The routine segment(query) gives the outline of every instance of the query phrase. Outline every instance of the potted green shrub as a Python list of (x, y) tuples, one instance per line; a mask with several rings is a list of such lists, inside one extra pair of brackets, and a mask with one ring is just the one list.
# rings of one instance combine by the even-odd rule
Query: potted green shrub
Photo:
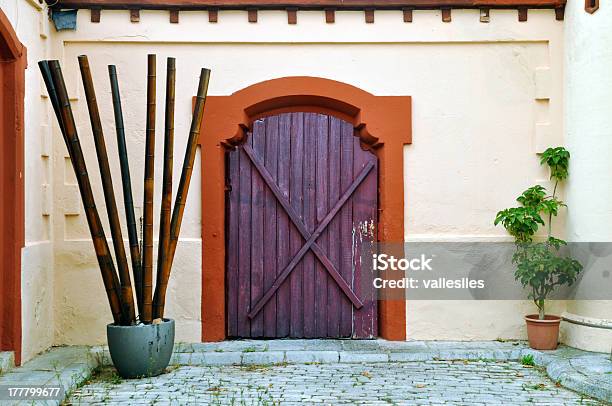
[[(560, 249), (566, 242), (552, 235), (552, 219), (558, 215), (560, 209), (567, 206), (557, 196), (558, 185), (568, 177), (570, 153), (563, 147), (547, 149), (541, 156), (540, 164), (549, 166), (551, 178), (554, 182), (554, 190), (550, 196), (544, 187), (538, 185), (528, 188), (516, 199), (521, 206), (506, 209), (498, 212), (494, 221), (495, 225), (502, 224), (515, 239), (516, 250), (513, 255), (512, 262), (516, 266), (515, 279), (521, 283), (523, 287), (529, 289), (529, 298), (533, 300), (538, 309), (538, 313), (525, 316), (530, 346), (535, 349), (556, 349), (558, 342), (560, 316), (548, 315), (545, 310), (546, 300), (557, 286), (573, 284), (583, 267), (580, 262), (568, 256), (561, 255)], [(535, 236), (541, 225), (547, 227), (547, 236), (540, 239)]]

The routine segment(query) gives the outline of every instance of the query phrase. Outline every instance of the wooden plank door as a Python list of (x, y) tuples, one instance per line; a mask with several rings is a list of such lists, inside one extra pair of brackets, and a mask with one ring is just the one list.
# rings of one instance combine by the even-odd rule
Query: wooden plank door
[(362, 150), (351, 124), (335, 117), (316, 113), (284, 113), (255, 121), (245, 143), (227, 154), (227, 192), (227, 329), (229, 337), (271, 338), (280, 337), (305, 338), (371, 338), (377, 336), (377, 317), (376, 300), (371, 282), (373, 275), (360, 261), (361, 243), (376, 240), (377, 209), (377, 158), (370, 152)]

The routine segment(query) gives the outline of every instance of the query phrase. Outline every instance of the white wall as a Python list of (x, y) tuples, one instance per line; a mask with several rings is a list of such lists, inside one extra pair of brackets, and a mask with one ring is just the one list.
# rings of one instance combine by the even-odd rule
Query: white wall
[[(530, 10), (528, 22), (519, 23), (516, 10), (491, 10), (491, 23), (479, 23), (478, 10), (453, 10), (451, 23), (442, 23), (439, 11), (415, 11), (413, 24), (403, 23), (401, 11), (376, 11), (376, 24), (364, 24), (363, 12), (336, 12), (336, 24), (326, 24), (323, 11), (298, 12), (298, 25), (288, 25), (285, 11), (260, 11), (258, 24), (248, 24), (245, 11), (221, 11), (218, 24), (209, 24), (206, 12), (180, 12), (180, 24), (169, 24), (167, 11), (141, 11), (140, 23), (130, 23), (128, 11), (103, 11), (100, 24), (91, 23), (87, 9), (78, 14), (78, 30), (56, 35), (63, 45), (55, 55), (63, 59), (99, 206), (103, 208), (88, 120), (75, 58), (82, 53), (89, 54), (118, 188), (118, 174), (106, 64), (116, 63), (120, 75), (136, 201), (141, 201), (145, 98), (146, 53), (158, 54), (158, 76), (163, 77), (165, 56), (177, 56), (177, 76), (176, 151), (183, 151), (199, 67), (213, 68), (209, 94), (225, 95), (266, 79), (299, 75), (318, 76), (346, 82), (378, 95), (411, 95), (413, 99), (413, 145), (405, 147), (405, 227), (407, 240), (448, 239), (507, 239), (504, 229), (491, 225), (497, 210), (515, 204), (514, 199), (522, 190), (535, 183), (547, 184), (547, 174), (540, 169), (535, 153), (548, 146), (562, 144), (562, 22), (556, 21), (552, 10)], [(65, 163), (59, 158), (54, 168), (56, 195), (56, 267), (62, 271), (56, 273), (56, 343), (91, 343), (104, 341), (104, 326), (110, 319), (83, 216), (70, 214), (79, 203), (74, 180), (64, 180)], [(485, 339), (525, 337), (522, 316), (533, 309), (529, 302), (407, 302), (408, 336), (414, 339)], [(178, 319), (178, 338), (199, 341), (201, 267), (200, 262), (199, 172), (193, 180), (182, 236), (186, 237), (173, 274), (168, 315)], [(54, 138), (58, 156), (66, 155), (59, 137)], [(163, 79), (158, 83), (158, 101), (163, 99)], [(158, 130), (163, 127), (161, 112), (158, 116)], [(564, 303), (559, 303), (554, 311), (563, 311)], [(161, 173), (161, 160), (157, 161), (156, 172)], [(156, 149), (161, 156), (161, 137)], [(176, 174), (181, 160), (175, 160)], [(179, 284), (186, 294), (175, 290)]]
[(53, 158), (51, 153), (52, 143), (48, 123), (50, 111), (43, 93), (37, 61), (44, 58), (48, 52), (50, 31), (46, 13), (37, 1), (15, 0), (0, 0), (0, 6), (9, 19), (19, 39), (27, 47), (27, 68), (25, 76), (25, 200), (25, 247), (22, 251), (22, 361), (26, 361), (34, 355), (50, 346), (53, 341), (53, 268), (52, 219), (51, 212), (53, 204), (51, 167)]
[[(610, 177), (612, 166), (610, 155), (612, 148), (612, 78), (610, 74), (612, 67), (612, 33), (609, 22), (612, 17), (612, 3), (601, 1), (599, 9), (592, 15), (584, 12), (584, 3), (577, 0), (570, 0), (566, 9), (565, 60), (565, 123), (567, 144), (572, 154), (567, 199), (571, 214), (568, 218), (567, 227), (568, 238), (573, 241), (612, 241), (612, 183)], [(612, 330), (567, 324), (567, 344), (595, 351), (608, 352), (612, 349)], [(612, 327), (612, 301), (574, 301), (568, 304), (568, 317), (578, 316), (590, 318), (598, 324), (606, 319), (608, 326)]]

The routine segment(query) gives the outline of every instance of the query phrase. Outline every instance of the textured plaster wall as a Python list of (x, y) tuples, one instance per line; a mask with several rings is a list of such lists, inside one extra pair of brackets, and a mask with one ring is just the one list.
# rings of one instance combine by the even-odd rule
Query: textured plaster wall
[[(568, 237), (575, 241), (612, 241), (612, 185), (610, 178), (612, 163), (609, 156), (612, 148), (612, 79), (609, 73), (612, 68), (612, 32), (609, 21), (612, 17), (612, 3), (600, 1), (600, 8), (593, 14), (584, 13), (582, 1), (569, 1), (566, 11), (567, 23), (565, 35), (565, 112), (565, 136), (572, 155), (570, 180), (567, 190), (567, 201), (571, 211), (567, 224)], [(568, 324), (566, 328), (567, 344), (595, 351), (608, 352), (612, 349), (612, 331)], [(608, 325), (612, 326), (612, 301), (580, 301), (568, 303), (568, 312), (580, 316), (608, 321)], [(612, 291), (612, 278), (609, 285)]]
[[(285, 11), (260, 11), (258, 24), (248, 24), (245, 11), (221, 11), (218, 24), (209, 24), (206, 12), (180, 12), (180, 24), (169, 24), (167, 11), (141, 11), (139, 23), (130, 23), (128, 11), (103, 11), (100, 24), (91, 23), (89, 11), (83, 10), (78, 13), (78, 30), (57, 34), (58, 54), (63, 60), (99, 207), (104, 213), (94, 151), (75, 57), (84, 52), (90, 56), (117, 189), (119, 182), (106, 64), (117, 64), (121, 82), (136, 202), (141, 202), (145, 101), (146, 53), (158, 53), (158, 77), (163, 77), (165, 56), (177, 56), (176, 152), (182, 156), (199, 68), (204, 65), (213, 69), (209, 94), (225, 95), (266, 79), (297, 75), (318, 76), (346, 82), (378, 95), (413, 95), (413, 145), (405, 147), (405, 239), (410, 240), (506, 239), (504, 230), (491, 224), (497, 210), (514, 204), (514, 197), (532, 183), (547, 184), (547, 174), (539, 168), (536, 153), (546, 147), (562, 143), (562, 22), (556, 21), (552, 10), (530, 10), (528, 22), (518, 22), (516, 10), (491, 10), (491, 23), (480, 23), (477, 10), (453, 10), (451, 23), (442, 23), (439, 11), (414, 11), (414, 23), (404, 24), (401, 11), (377, 11), (375, 24), (365, 24), (362, 12), (337, 12), (335, 24), (325, 24), (323, 11), (298, 12), (298, 25), (288, 25)], [(70, 168), (62, 157), (67, 154), (59, 138), (55, 136), (56, 222), (55, 343), (95, 343), (104, 341), (104, 325), (110, 317)], [(410, 339), (485, 339), (525, 337), (522, 315), (534, 310), (529, 302), (471, 302), (407, 301), (407, 332)], [(178, 340), (200, 340), (200, 242), (199, 175), (196, 170), (187, 207), (181, 245), (171, 283), (168, 315), (178, 319)], [(162, 128), (163, 79), (158, 82), (158, 130)], [(562, 312), (566, 305), (559, 302), (553, 311)], [(159, 136), (156, 149), (161, 158), (162, 144)], [(156, 174), (161, 174), (161, 159), (157, 159)], [(176, 174), (182, 159), (175, 159)]]
[[(26, 361), (33, 356), (49, 347), (53, 341), (53, 249), (51, 224), (52, 220), (51, 209), (53, 205), (51, 168), (53, 159), (50, 130), (48, 124), (50, 109), (42, 90), (37, 61), (45, 57), (48, 51), (50, 30), (46, 15), (37, 1), (15, 0), (0, 0), (0, 6), (9, 19), (19, 39), (27, 48), (27, 69), (25, 75), (25, 132), (25, 247), (22, 251), (21, 295), (22, 299), (22, 361)], [(11, 196), (1, 196), (10, 200)]]

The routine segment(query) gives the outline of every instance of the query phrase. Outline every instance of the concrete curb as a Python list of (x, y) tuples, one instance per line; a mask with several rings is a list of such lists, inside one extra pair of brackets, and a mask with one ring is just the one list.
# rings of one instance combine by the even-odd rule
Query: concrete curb
[[(212, 365), (243, 365), (288, 363), (293, 364), (324, 363), (355, 363), (410, 362), (446, 360), (518, 361), (526, 347), (522, 342), (505, 343), (487, 342), (480, 343), (422, 342), (387, 342), (382, 340), (362, 341), (365, 345), (361, 346), (355, 341), (337, 342), (336, 345), (314, 341), (312, 347), (321, 349), (307, 350), (298, 339), (293, 345), (291, 340), (281, 340), (277, 341), (245, 341), (223, 342), (215, 346), (211, 343), (197, 344), (177, 344), (169, 365), (207, 366)], [(113, 365), (106, 347), (96, 347), (91, 349), (101, 361), (101, 365)]]
[[(11, 385), (15, 386), (26, 385), (33, 385), (62, 386), (65, 395), (67, 395), (90, 376), (92, 372), (100, 363), (88, 347), (73, 347), (54, 347), (18, 368), (13, 369), (0, 377), (0, 385)], [(63, 400), (36, 401), (35, 404), (46, 405), (59, 405)], [(20, 405), (31, 402), (20, 401), (2, 401), (2, 405)]]
[[(566, 357), (529, 349), (524, 351), (524, 354), (530, 354), (534, 355), (534, 360), (537, 365), (545, 368), (549, 378), (565, 387), (578, 392), (606, 402), (612, 403), (612, 365), (612, 361), (606, 358), (605, 354), (600, 354), (584, 352), (584, 354), (571, 357)], [(596, 369), (601, 369), (602, 373), (598, 374)], [(607, 372), (602, 369), (608, 367)]]

